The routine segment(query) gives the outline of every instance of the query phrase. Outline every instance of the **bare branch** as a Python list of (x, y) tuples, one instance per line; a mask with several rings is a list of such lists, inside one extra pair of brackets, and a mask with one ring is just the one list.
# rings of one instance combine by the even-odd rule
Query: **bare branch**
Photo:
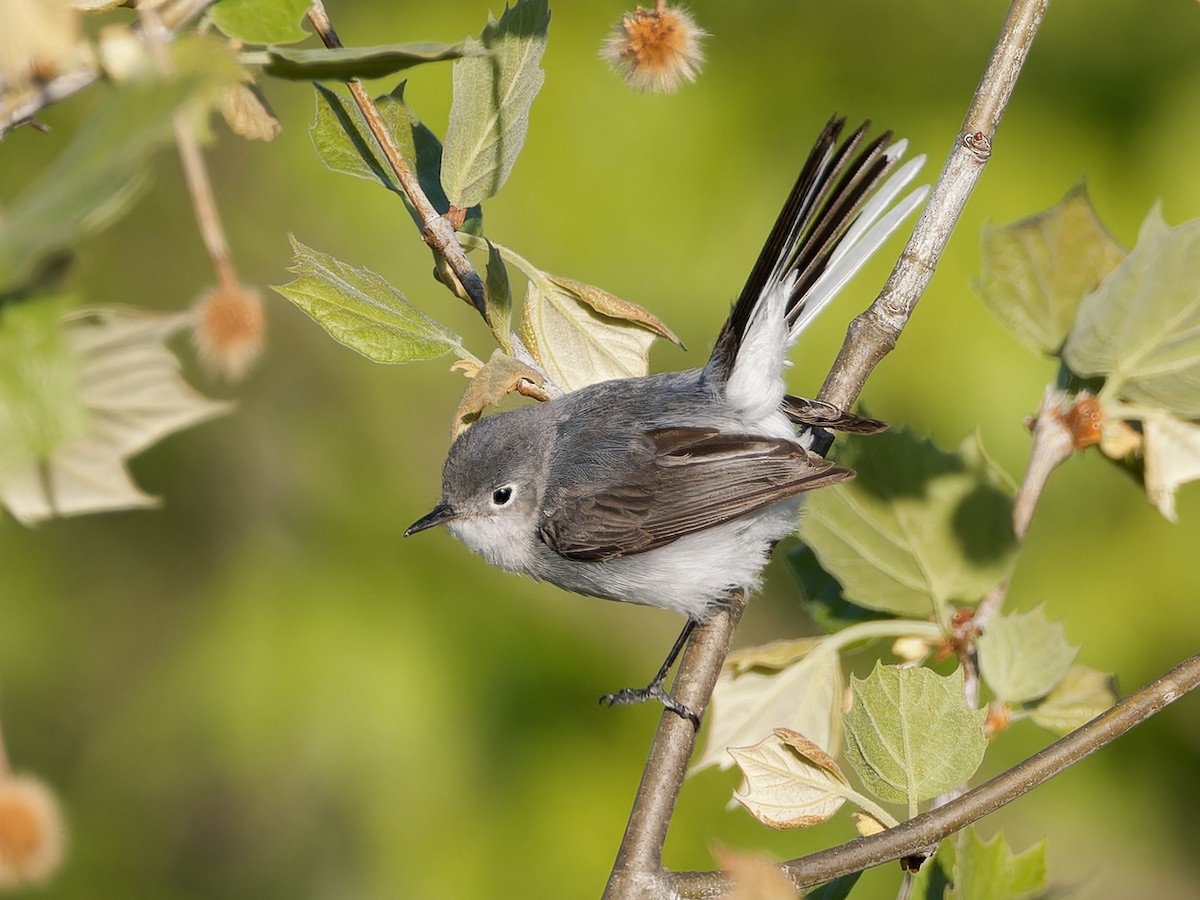
[[(908, 244), (879, 297), (870, 308), (851, 323), (846, 339), (818, 398), (847, 410), (852, 405), (872, 370), (894, 345), (931, 278), (934, 268), (990, 154), (992, 140), (1049, 0), (1013, 0), (993, 53), (944, 168)], [(661, 867), (661, 852), (669, 821), (695, 740), (689, 725), (666, 713), (661, 721), (635, 802), (622, 846), (604, 896), (607, 900), (674, 896), (674, 875), (668, 888)], [(721, 611), (694, 632), (693, 643), (702, 641), (702, 652), (693, 653), (690, 643), (677, 675), (676, 696), (699, 714), (706, 708), (743, 609), (740, 603)], [(724, 876), (710, 873), (706, 883), (701, 875), (692, 896), (715, 896)], [(699, 703), (691, 692), (707, 686)]]

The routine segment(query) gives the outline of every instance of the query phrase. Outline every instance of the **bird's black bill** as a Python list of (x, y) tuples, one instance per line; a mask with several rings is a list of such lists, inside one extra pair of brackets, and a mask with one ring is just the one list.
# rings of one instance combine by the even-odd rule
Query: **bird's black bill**
[(424, 530), (438, 526), (454, 518), (456, 514), (447, 503), (439, 503), (431, 512), (414, 523), (403, 534), (407, 537)]

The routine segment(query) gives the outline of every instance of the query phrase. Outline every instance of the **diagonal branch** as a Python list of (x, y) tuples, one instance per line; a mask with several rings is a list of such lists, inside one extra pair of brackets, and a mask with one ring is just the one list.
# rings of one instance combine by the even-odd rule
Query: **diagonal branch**
[[(1072, 733), (987, 782), (944, 805), (877, 834), (859, 838), (842, 845), (782, 863), (780, 868), (799, 889), (901, 858), (935, 844), (1021, 796), (1120, 737), (1200, 685), (1200, 654), (1193, 656)], [(715, 896), (730, 885), (722, 872), (680, 872), (666, 877), (671, 897), (690, 898)]]
[[(843, 346), (818, 397), (846, 410), (852, 405), (875, 366), (891, 351), (930, 279), (953, 229), (991, 153), (993, 137), (1050, 0), (1013, 0), (990, 60), (929, 201), (883, 291), (869, 309), (851, 323)], [(674, 805), (696, 739), (689, 724), (670, 714), (663, 714), (616, 862), (604, 895), (607, 900), (677, 896), (661, 866), (661, 851)], [(722, 667), (744, 604), (744, 599), (697, 628), (681, 664), (672, 692), (698, 713), (705, 708)]]

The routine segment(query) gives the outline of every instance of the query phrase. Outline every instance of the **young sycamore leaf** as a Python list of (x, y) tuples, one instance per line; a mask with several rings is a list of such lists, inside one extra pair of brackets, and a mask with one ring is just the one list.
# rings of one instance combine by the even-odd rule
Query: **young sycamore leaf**
[(981, 763), (987, 743), (982, 730), (985, 711), (971, 709), (963, 696), (963, 674), (961, 668), (945, 678), (925, 667), (898, 668), (877, 663), (874, 670), (864, 681), (852, 677), (853, 704), (844, 718), (847, 757), (869, 790), (886, 801), (915, 805), (962, 784), (973, 775)]
[(1042, 606), (1028, 612), (1002, 615), (991, 620), (977, 642), (981, 676), (998, 699), (1011, 704), (1020, 704), (1046, 695), (1062, 678), (1080, 650), (1066, 641), (1062, 623), (1047, 621)]
[(974, 828), (970, 827), (958, 833), (953, 840), (955, 851), (951, 878), (953, 886), (946, 896), (955, 900), (1012, 900), (1016, 898), (1039, 896), (1045, 891), (1047, 884), (1045, 855), (1046, 843), (1044, 839), (1033, 847), (1015, 856), (1000, 833), (986, 843), (981, 840)]
[(523, 310), (523, 339), (554, 383), (567, 392), (603, 380), (644, 375), (647, 371), (649, 349), (657, 335), (675, 338), (664, 325), (644, 310), (593, 287), (542, 273), (525, 271), (528, 281)]
[(781, 641), (732, 654), (722, 670), (713, 693), (704, 745), (691, 770), (693, 774), (713, 765), (723, 769), (731, 764), (726, 748), (754, 744), (778, 727), (786, 727), (804, 734), (826, 752), (836, 753), (840, 745), (840, 728), (843, 679), (838, 650), (820, 639), (803, 638), (798, 640)]
[(347, 82), (355, 78), (381, 78), (423, 63), (462, 58), (466, 53), (464, 44), (414, 43), (353, 48), (311, 49), (271, 48), (261, 52), (243, 54), (240, 61), (245, 65), (260, 65), (266, 74), (283, 79), (304, 81), (313, 80), (332, 80)]
[(307, 247), (291, 237), (295, 260), (289, 270), (300, 276), (290, 283), (272, 288), (297, 305), (338, 341), (374, 361), (384, 363), (401, 363), (435, 358), (452, 351), (462, 352), (461, 339), (411, 305), (402, 293), (374, 272), (354, 267)]
[(1200, 418), (1200, 218), (1173, 229), (1167, 227), (1157, 206), (1146, 218), (1133, 251), (1080, 306), (1077, 320), (1064, 348), (1063, 359), (1072, 372), (1084, 378), (1103, 376), (1106, 382), (1100, 393), (1101, 400), (1116, 398), (1161, 409), (1185, 418)]
[[(136, 488), (124, 466), (124, 461), (167, 435), (227, 411), (230, 405), (212, 401), (193, 390), (181, 377), (179, 361), (164, 343), (177, 331), (191, 323), (188, 314), (167, 316), (107, 309), (88, 310), (67, 317), (61, 325), (61, 343), (46, 332), (46, 322), (14, 324), (9, 317), (43, 316), (47, 303), (32, 301), (4, 312), (4, 336), (34, 328), (17, 354), (0, 353), (0, 446), (13, 439), (22, 441), (25, 459), (12, 459), (6, 451), (0, 471), (0, 501), (22, 524), (32, 524), (51, 517), (156, 505), (157, 500)], [(13, 378), (16, 368), (43, 384)]]
[(1029, 716), (1037, 725), (1056, 734), (1064, 735), (1085, 724), (1117, 703), (1116, 683), (1113, 675), (1082, 666), (1071, 666), (1060, 680), (1040, 702), (1029, 710)]
[[(364, 120), (355, 103), (322, 85), (314, 84), (316, 95), (316, 113), (309, 133), (319, 158), (332, 171), (375, 182), (400, 195), (418, 227), (422, 226)], [(401, 155), (415, 172), (423, 192), (437, 211), (444, 214), (449, 210), (449, 202), (441, 186), (442, 145), (435, 135), (412, 112), (404, 101), (405, 82), (401, 82), (390, 94), (376, 98), (375, 104), (388, 132), (392, 137)], [(481, 230), (481, 212), (477, 206), (468, 211), (462, 229), (473, 234)]]
[(310, 5), (309, 0), (222, 0), (212, 7), (209, 14), (214, 24), (226, 35), (249, 44), (281, 44), (299, 42), (310, 35), (299, 25)]
[(1143, 433), (1144, 484), (1148, 499), (1169, 521), (1176, 522), (1175, 505), (1175, 491), (1183, 484), (1200, 479), (1200, 424), (1183, 420), (1167, 413), (1151, 411), (1142, 418)]
[(496, 349), (489, 360), (473, 376), (461, 399), (455, 415), (452, 437), (456, 437), (471, 424), (479, 418), (484, 409), (498, 404), (505, 396), (514, 391), (520, 381), (527, 380), (539, 386), (543, 383), (542, 376), (536, 370), (506, 354), (501, 349)]
[(1036, 352), (1051, 354), (1058, 352), (1074, 322), (1081, 299), (1096, 287), (1126, 255), (1124, 249), (1111, 237), (1098, 218), (1083, 183), (1075, 185), (1055, 207), (1014, 224), (998, 228), (986, 225), (983, 232), (983, 268), (976, 288), (988, 309), (1025, 345)]
[(838, 462), (858, 470), (855, 480), (812, 494), (801, 524), (800, 538), (813, 549), (822, 568), (841, 583), (846, 599), (867, 608), (915, 618), (926, 618), (952, 601), (974, 603), (1010, 572), (1018, 549), (1012, 529), (1012, 485), (984, 453), (976, 435), (969, 435), (954, 452), (942, 451), (929, 440), (920, 440), (905, 431), (893, 430), (878, 435), (846, 438)]
[(102, 229), (123, 213), (146, 178), (147, 156), (172, 139), (174, 114), (194, 104), (203, 105), (216, 101), (225, 87), (239, 83), (240, 70), (228, 52), (213, 40), (181, 38), (171, 49), (175, 71), (173, 78), (136, 77), (114, 86), (67, 149), (12, 204), (0, 218), (0, 295), (12, 291), (37, 278), (39, 270), (52, 264), (51, 255), (63, 250), (78, 238)]
[(469, 50), (481, 45), (487, 54), (483, 56), (469, 56), (457, 61), (452, 69), (453, 97), (446, 135), (442, 183), (450, 200), (457, 208), (470, 208), (498, 192), (508, 176), (525, 140), (531, 105), (545, 78), (539, 63), (545, 49), (550, 14), (547, 0), (520, 0), (506, 9), (499, 21), (490, 17), (479, 42), (468, 42)]
[(852, 792), (844, 775), (831, 757), (801, 734), (777, 728), (774, 733), (754, 746), (727, 750), (746, 777), (745, 787), (734, 794), (735, 799), (763, 824), (775, 828), (807, 828), (827, 821), (847, 800), (847, 791)]

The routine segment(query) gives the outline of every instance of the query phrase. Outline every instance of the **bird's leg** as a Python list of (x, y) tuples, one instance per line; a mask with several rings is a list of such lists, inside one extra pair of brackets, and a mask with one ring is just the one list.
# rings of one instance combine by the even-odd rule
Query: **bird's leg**
[(665, 678), (683, 649), (696, 623), (689, 619), (674, 644), (656, 675), (644, 689), (628, 688), (600, 697), (600, 703), (607, 706), (624, 705), (644, 702), (651, 699), (658, 701), (668, 710), (691, 722), (698, 732), (700, 725), (700, 719), (692, 710), (674, 698), (664, 687)]

